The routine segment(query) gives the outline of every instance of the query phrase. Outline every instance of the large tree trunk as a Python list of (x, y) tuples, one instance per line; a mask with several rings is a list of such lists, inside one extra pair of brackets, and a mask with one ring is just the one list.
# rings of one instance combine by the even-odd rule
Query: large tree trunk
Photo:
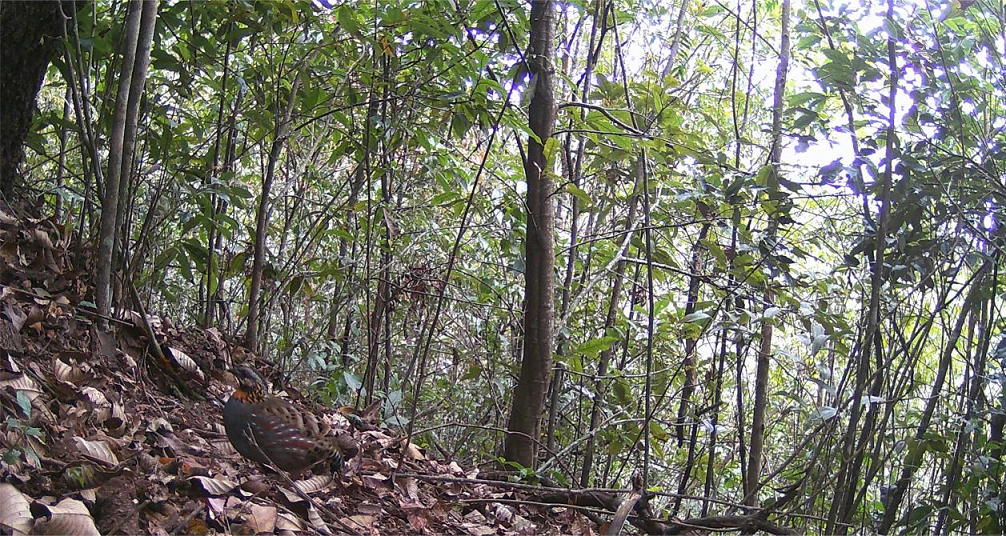
[[(10, 200), (17, 178), (18, 168), (24, 158), (23, 144), (31, 125), (36, 96), (42, 85), (48, 66), (59, 50), (62, 32), (63, 14), (58, 0), (42, 1), (6, 0), (0, 3), (0, 91), (0, 195)], [(81, 8), (86, 2), (65, 2), (64, 8), (68, 15), (74, 10)]]
[(542, 413), (551, 371), (554, 315), (554, 215), (553, 186), (543, 145), (551, 138), (555, 122), (553, 44), (554, 39), (553, 0), (533, 0), (531, 9), (530, 52), (527, 58), (535, 82), (531, 85), (534, 92), (529, 109), (529, 126), (541, 142), (529, 138), (527, 157), (524, 165), (527, 184), (527, 218), (524, 327), (524, 349), (519, 379), (514, 391), (504, 450), (505, 457), (526, 467), (533, 467), (536, 451), (539, 419)]

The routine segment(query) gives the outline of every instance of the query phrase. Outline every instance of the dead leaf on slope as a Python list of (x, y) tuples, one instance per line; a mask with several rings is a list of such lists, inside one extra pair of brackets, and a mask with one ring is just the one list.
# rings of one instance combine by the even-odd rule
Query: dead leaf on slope
[(48, 506), (38, 502), (34, 503), (33, 507), (37, 510), (39, 517), (44, 516), (44, 519), (38, 519), (35, 523), (32, 533), (47, 535), (65, 535), (69, 534), (87, 536), (100, 534), (97, 529), (90, 513), (81, 501), (67, 498), (52, 506)]
[(56, 379), (62, 382), (77, 386), (81, 386), (91, 379), (91, 375), (76, 363), (76, 359), (86, 355), (82, 352), (73, 352), (66, 351), (56, 354), (53, 358), (53, 374)]
[(239, 486), (235, 483), (226, 479), (218, 477), (215, 478), (202, 476), (194, 476), (188, 480), (198, 482), (204, 491), (209, 494), (217, 496), (229, 494), (234, 488)]
[(22, 393), (26, 396), (29, 402), (33, 402), (43, 391), (33, 379), (23, 374), (8, 380), (0, 380), (0, 389), (10, 389), (14, 391), (15, 395)]
[(99, 440), (95, 441), (89, 441), (79, 437), (74, 437), (74, 441), (79, 451), (87, 457), (87, 458), (101, 463), (110, 469), (117, 467), (120, 460), (107, 442)]
[(275, 531), (281, 535), (290, 535), (302, 533), (305, 529), (303, 521), (294, 514), (288, 511), (283, 511), (278, 513), (275, 526)]
[(14, 536), (25, 535), (31, 531), (33, 523), (33, 518), (30, 512), (28, 499), (12, 485), (4, 483), (0, 485), (0, 528), (5, 533), (10, 533)]
[(330, 475), (317, 475), (308, 479), (295, 481), (294, 486), (302, 492), (308, 494), (319, 492), (329, 488), (335, 479)]
[(253, 504), (250, 509), (250, 513), (246, 516), (245, 523), (245, 527), (250, 530), (252, 534), (258, 534), (265, 533), (270, 534), (274, 532), (277, 523), (278, 509), (274, 506), (266, 506), (257, 504)]
[(174, 347), (167, 347), (169, 351), (169, 356), (183, 369), (197, 377), (200, 380), (205, 381), (205, 377), (195, 360), (189, 356), (189, 355)]
[(27, 314), (25, 314), (21, 308), (10, 303), (5, 304), (4, 311), (6, 315), (13, 325), (15, 332), (20, 332), (27, 319)]
[(328, 526), (324, 521), (313, 504), (308, 504), (308, 520), (311, 524), (313, 528), (323, 535), (330, 535), (332, 533)]
[(375, 516), (363, 514), (358, 514), (351, 516), (342, 518), (340, 521), (352, 529), (356, 530), (361, 533), (366, 534), (372, 533), (374, 528)]

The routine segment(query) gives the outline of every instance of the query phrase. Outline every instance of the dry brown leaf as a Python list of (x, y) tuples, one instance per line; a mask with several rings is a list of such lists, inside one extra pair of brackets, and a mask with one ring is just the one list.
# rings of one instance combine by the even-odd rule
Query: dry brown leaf
[(332, 534), (328, 526), (321, 517), (314, 505), (309, 503), (308, 508), (308, 520), (311, 524), (313, 528), (323, 535), (328, 535)]
[(291, 504), (295, 504), (299, 503), (304, 502), (304, 499), (295, 491), (285, 487), (281, 486), (277, 488), (284, 496), (287, 501)]
[(29, 501), (20, 491), (10, 484), (2, 483), (0, 487), (0, 528), (6, 534), (8, 530), (13, 536), (26, 535), (32, 530), (33, 518), (30, 512)]
[(343, 518), (339, 520), (352, 529), (365, 533), (369, 533), (376, 518), (372, 515), (359, 514)]
[(406, 515), (410, 525), (413, 529), (420, 532), (424, 531), (429, 527), (430, 523), (429, 519), (422, 510), (413, 509), (408, 511)]
[(365, 515), (378, 515), (384, 511), (381, 505), (369, 503), (362, 503), (357, 506), (357, 513)]
[[(17, 374), (21, 372), (21, 370), (17, 363), (14, 359), (9, 353), (4, 352), (0, 354), (0, 365), (2, 365), (4, 371)], [(2, 298), (2, 291), (0, 291), (0, 298)]]
[(157, 433), (161, 433), (162, 429), (168, 432), (173, 432), (173, 427), (165, 418), (159, 417), (151, 421), (146, 428), (146, 432)]
[(509, 524), (513, 522), (516, 516), (516, 514), (513, 509), (506, 505), (498, 503), (492, 503), (488, 505), (489, 511), (494, 515), (496, 519), (504, 523)]
[(23, 374), (10, 380), (4, 380), (0, 381), (0, 389), (10, 388), (17, 392), (23, 392), (27, 397), (29, 401), (34, 401), (42, 392), (37, 383), (29, 377)]
[[(24, 313), (20, 307), (9, 304), (5, 304), (4, 310), (14, 327), (15, 331), (20, 332), (27, 318), (27, 314)], [(16, 373), (20, 371), (12, 371)]]
[(206, 497), (206, 503), (209, 510), (216, 515), (222, 514), (229, 509), (230, 503), (237, 499), (233, 497)]
[(79, 386), (88, 380), (88, 375), (81, 367), (65, 362), (58, 353), (53, 360), (53, 374), (58, 380)]
[(48, 305), (50, 302), (52, 296), (48, 291), (42, 288), (34, 288), (34, 295), (33, 300), (39, 305)]
[(251, 505), (250, 513), (246, 516), (245, 525), (255, 534), (265, 533), (272, 534), (276, 528), (278, 512), (276, 506), (267, 506), (256, 504)]
[(32, 234), (35, 244), (45, 249), (51, 250), (55, 248), (47, 232), (43, 229), (35, 228)]
[(215, 478), (202, 476), (196, 476), (189, 479), (189, 480), (198, 482), (207, 493), (211, 495), (225, 495), (229, 493), (238, 485), (231, 481), (219, 477)]
[(365, 488), (374, 492), (380, 497), (385, 497), (394, 494), (393, 486), (388, 477), (379, 473), (376, 473), (372, 475), (361, 475), (361, 482)]
[(126, 429), (126, 418), (123, 406), (118, 403), (113, 403), (110, 414), (102, 423), (108, 431), (113, 437), (121, 437), (124, 433)]
[(360, 436), (364, 441), (362, 442), (370, 443), (372, 442), (378, 444), (382, 449), (386, 449), (392, 445), (397, 443), (397, 439), (389, 436), (377, 430), (372, 430), (370, 431), (366, 431)]
[(210, 440), (209, 442), (212, 448), (222, 454), (231, 455), (237, 454), (237, 451), (233, 447), (229, 440), (225, 438), (221, 439)]
[[(426, 459), (420, 448), (412, 443), (408, 443), (406, 450), (406, 457), (412, 460), (417, 460), (421, 461)], [(404, 443), (404, 438), (401, 442)]]
[(87, 536), (100, 534), (97, 529), (90, 513), (81, 501), (67, 498), (52, 506), (39, 505), (47, 518), (36, 521), (32, 533), (46, 535), (65, 535), (69, 534)]
[(487, 536), (496, 534), (496, 529), (484, 525), (472, 524), (464, 524), (463, 527), (467, 534), (471, 536)]
[(279, 512), (276, 520), (275, 529), (277, 533), (282, 535), (291, 534), (298, 534), (304, 531), (305, 527), (303, 522), (299, 517), (288, 511)]
[(264, 477), (257, 476), (249, 479), (241, 483), (240, 488), (245, 492), (252, 495), (262, 495), (269, 491), (271, 487)]
[(409, 477), (401, 477), (396, 479), (396, 487), (400, 489), (408, 498), (418, 500), (418, 484), (415, 478)]
[(317, 475), (308, 479), (295, 481), (294, 486), (302, 492), (306, 494), (314, 493), (328, 488), (333, 483), (334, 479), (331, 475)]
[(78, 449), (90, 459), (94, 460), (106, 465), (109, 468), (115, 468), (119, 463), (119, 459), (110, 446), (104, 441), (89, 441), (79, 437), (74, 437), (74, 441)]
[(201, 380), (205, 380), (205, 377), (198, 365), (189, 355), (174, 347), (169, 347), (172, 356), (175, 361), (180, 367), (196, 376)]
[(90, 404), (92, 409), (107, 408), (111, 408), (111, 403), (103, 393), (97, 389), (89, 386), (85, 386), (80, 389), (84, 399)]

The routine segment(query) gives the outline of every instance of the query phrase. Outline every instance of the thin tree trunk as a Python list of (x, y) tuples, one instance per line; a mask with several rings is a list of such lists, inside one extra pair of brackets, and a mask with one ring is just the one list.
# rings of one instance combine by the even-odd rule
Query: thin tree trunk
[[(113, 264), (118, 266), (127, 259), (128, 231), (128, 217), (132, 204), (133, 176), (135, 147), (142, 100), (149, 66), (152, 44), (159, 2), (155, 0), (143, 0), (142, 5), (141, 20), (136, 54), (126, 112), (126, 127), (124, 132), (118, 195), (119, 208), (116, 212), (116, 228), (117, 238), (113, 243)], [(121, 277), (129, 277), (124, 270)], [(122, 281), (124, 289), (129, 282)], [(114, 294), (116, 300), (120, 299), (118, 294)]]
[[(870, 374), (869, 358), (871, 345), (876, 345), (878, 356), (882, 347), (879, 330), (880, 296), (883, 279), (887, 229), (890, 209), (890, 195), (895, 156), (894, 151), (896, 138), (894, 108), (899, 76), (895, 53), (894, 35), (888, 37), (888, 61), (891, 74), (888, 103), (890, 107), (887, 130), (886, 164), (879, 197), (880, 204), (874, 258), (872, 265), (871, 289), (866, 329), (862, 341), (858, 346), (860, 359), (858, 365), (851, 412), (843, 452), (845, 465), (840, 472), (838, 483), (839, 487), (832, 508), (840, 504), (842, 509), (837, 519), (841, 523), (834, 528), (842, 535), (848, 531), (847, 522), (852, 516), (864, 453), (863, 449), (871, 434), (877, 412), (871, 403), (867, 409), (868, 413), (858, 443), (859, 449), (852, 441), (864, 408), (861, 402)], [(877, 362), (877, 378), (870, 394), (875, 394), (882, 382), (883, 362)], [(889, 0), (887, 17), (893, 19), (893, 0)], [(831, 512), (829, 518), (829, 527), (834, 516)]]
[[(617, 319), (621, 298), (626, 262), (624, 257), (628, 249), (636, 230), (637, 205), (642, 186), (642, 161), (637, 166), (637, 170), (634, 190), (629, 202), (629, 208), (625, 224), (626, 234), (621, 247), (618, 252), (619, 258), (614, 271), (612, 288), (609, 296), (608, 307), (604, 325), (601, 335), (606, 336), (613, 328)], [(605, 386), (603, 377), (607, 375), (611, 359), (614, 352), (614, 344), (602, 351), (599, 357), (598, 367), (593, 387), (594, 395), (592, 399), (588, 432), (594, 432), (599, 425), (600, 415), (600, 408), (603, 402)], [(593, 468), (596, 434), (590, 434), (585, 447), (583, 464), (581, 468), (580, 487), (588, 487), (590, 474)]]
[(524, 330), (524, 348), (519, 377), (513, 393), (511, 410), (504, 447), (504, 458), (532, 468), (535, 460), (539, 421), (543, 409), (551, 371), (554, 315), (554, 202), (551, 196), (554, 189), (544, 145), (552, 136), (555, 121), (553, 45), (554, 41), (553, 0), (532, 0), (530, 19), (530, 52), (528, 62), (534, 81), (532, 97), (528, 113), (530, 127), (539, 140), (530, 137), (524, 167), (527, 184), (527, 217)]
[[(581, 212), (578, 195), (570, 194), (571, 205), (570, 218), (570, 243), (561, 295), (560, 318), (565, 318), (569, 308), (575, 262), (578, 257), (579, 219)], [(557, 416), (557, 407), (564, 377), (561, 369), (553, 376), (550, 388), (550, 399), (546, 437), (546, 444), (549, 452), (554, 452), (554, 434)], [(581, 187), (582, 160), (586, 141), (583, 136), (577, 138), (576, 160), (570, 159), (572, 135), (567, 135), (564, 153), (568, 175), (567, 179), (576, 189)], [(596, 63), (596, 56), (589, 53), (584, 71), (583, 86), (580, 96), (580, 102), (588, 102), (592, 78), (591, 73)], [(588, 50), (593, 50), (597, 35), (599, 21), (597, 17), (593, 17), (588, 46)], [(563, 329), (557, 334), (556, 355), (564, 356), (566, 340)], [(602, 0), (595, 0), (595, 13), (599, 13)], [(567, 53), (564, 59), (564, 68), (568, 63), (570, 55), (567, 47)], [(586, 109), (582, 109), (580, 116), (582, 121), (586, 115)]]
[(120, 69), (118, 87), (110, 136), (106, 178), (101, 212), (98, 249), (95, 264), (95, 301), (99, 315), (109, 316), (111, 308), (111, 280), (114, 269), (113, 256), (117, 228), (116, 223), (118, 207), (119, 184), (123, 168), (123, 147), (125, 135), (128, 104), (138, 46), (141, 18), (143, 10), (142, 0), (131, 0), (128, 7), (125, 35), (123, 45), (123, 60)]
[[(920, 443), (928, 431), (937, 405), (941, 401), (940, 393), (947, 376), (956, 346), (962, 332), (965, 323), (982, 295), (981, 291), (986, 282), (985, 274), (989, 271), (990, 263), (986, 261), (972, 280), (970, 289), (962, 307), (956, 323), (945, 344), (930, 393), (913, 437), (915, 443)], [(916, 472), (921, 466), (925, 449), (921, 448), (908, 449), (900, 475), (890, 493), (878, 531), (879, 534), (888, 534), (893, 526), (902, 501), (910, 483)], [(894, 0), (888, 0), (890, 5)], [(889, 14), (893, 10), (889, 7)]]
[[(684, 358), (682, 365), (684, 379), (675, 427), (678, 447), (682, 447), (685, 437), (685, 430), (688, 426), (691, 399), (696, 387), (696, 348), (698, 341), (698, 335), (689, 336), (685, 342)], [(703, 241), (707, 237), (711, 224), (706, 222), (701, 228), (698, 237), (692, 247), (689, 282), (686, 298), (685, 318), (696, 312), (701, 286), (701, 278), (700, 273), (703, 263)], [(708, 217), (704, 213), (707, 209), (705, 205), (701, 204), (700, 209), (703, 213), (703, 217)], [(683, 478), (688, 479), (688, 474), (684, 473)]]
[[(214, 192), (210, 198), (210, 215), (211, 225), (207, 232), (207, 257), (205, 269), (205, 299), (201, 324), (204, 328), (213, 325), (214, 310), (213, 306), (215, 291), (215, 286), (219, 283), (218, 272), (213, 269), (216, 250), (217, 218), (216, 210), (218, 203), (218, 195)], [(211, 172), (213, 178), (218, 180), (221, 174), (220, 157), (221, 140), (224, 135), (224, 116), (228, 84), (230, 77), (230, 63), (233, 44), (228, 39), (223, 60), (223, 68), (216, 120)], [(228, 25), (228, 29), (232, 28), (233, 23)], [(227, 153), (225, 145), (224, 152)]]
[(259, 297), (261, 290), (265, 256), (270, 192), (275, 175), (275, 169), (287, 136), (303, 73), (311, 59), (310, 55), (297, 73), (291, 87), (287, 104), (283, 116), (277, 123), (265, 174), (262, 184), (259, 205), (256, 217), (256, 230), (254, 246), (254, 255), (250, 286), (246, 336), (244, 342), (244, 347), (255, 352), (259, 345), (258, 335), (260, 308)]
[[(766, 410), (768, 401), (768, 388), (770, 359), (772, 352), (773, 322), (771, 318), (763, 318), (755, 381), (755, 394), (749, 455), (746, 478), (747, 485), (744, 503), (748, 505), (757, 505), (758, 482), (761, 469), (764, 443)], [(772, 122), (772, 143), (769, 162), (773, 168), (772, 173), (778, 177), (782, 145), (782, 117), (786, 82), (788, 73), (790, 40), (789, 28), (791, 4), (789, 0), (783, 0), (781, 8), (781, 34), (780, 55), (774, 91)], [(770, 245), (774, 244), (777, 236), (778, 226), (777, 220), (772, 219), (765, 238)], [(769, 285), (763, 293), (764, 310), (767, 311), (774, 306), (774, 292)]]

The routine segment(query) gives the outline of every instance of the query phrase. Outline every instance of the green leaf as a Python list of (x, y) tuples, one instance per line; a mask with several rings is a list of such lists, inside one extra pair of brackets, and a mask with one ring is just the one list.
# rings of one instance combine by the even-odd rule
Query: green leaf
[(918, 505), (906, 514), (905, 519), (907, 525), (914, 525), (919, 523), (929, 516), (933, 509), (931, 505)]
[(649, 426), (649, 430), (651, 437), (661, 442), (666, 441), (670, 438), (670, 434), (656, 421), (650, 421)]
[(30, 399), (27, 396), (24, 391), (18, 390), (16, 396), (17, 404), (25, 415), (27, 419), (31, 419), (31, 410), (32, 408)]
[(355, 35), (359, 35), (361, 26), (354, 13), (354, 9), (347, 4), (339, 6), (336, 16), (340, 26), (350, 33)]
[(605, 336), (587, 341), (579, 345), (574, 349), (574, 353), (588, 356), (595, 357), (601, 352), (611, 347), (612, 344), (620, 340), (620, 338), (616, 336)]
[(593, 200), (584, 190), (569, 182), (563, 189), (578, 199), (581, 203), (582, 208), (588, 208), (593, 205)]
[(685, 316), (682, 320), (682, 322), (687, 323), (698, 323), (710, 319), (710, 315), (704, 312), (698, 311)]

